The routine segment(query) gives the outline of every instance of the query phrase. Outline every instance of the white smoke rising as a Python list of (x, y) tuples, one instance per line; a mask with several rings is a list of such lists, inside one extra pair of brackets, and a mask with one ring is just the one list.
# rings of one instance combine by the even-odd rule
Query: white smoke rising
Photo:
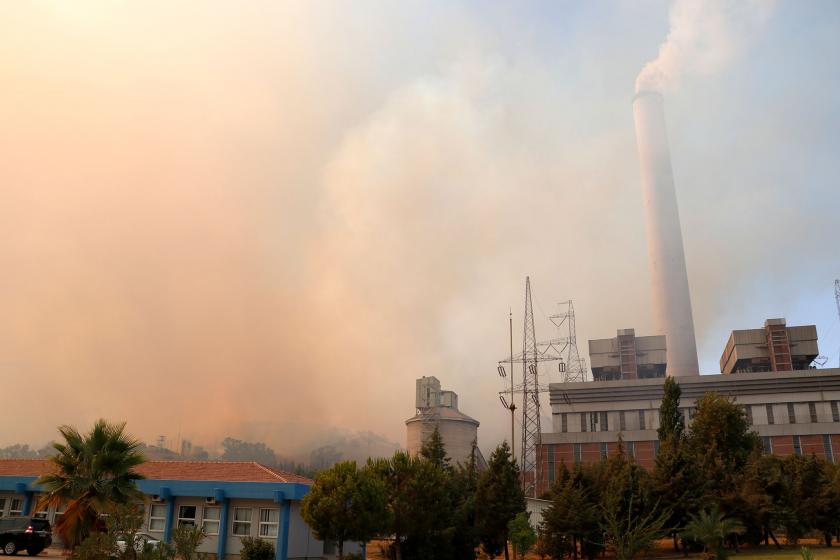
[(755, 36), (774, 10), (775, 0), (676, 0), (672, 5), (669, 16), (670, 30), (665, 42), (660, 46), (657, 58), (647, 63), (638, 75), (636, 82), (636, 91), (663, 91), (676, 89), (684, 75), (711, 75), (726, 66)]

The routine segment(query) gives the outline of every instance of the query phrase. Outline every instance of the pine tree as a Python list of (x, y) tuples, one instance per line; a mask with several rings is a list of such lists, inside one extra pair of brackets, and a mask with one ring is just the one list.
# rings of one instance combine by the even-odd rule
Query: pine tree
[(761, 448), (761, 442), (757, 434), (751, 430), (743, 407), (728, 397), (709, 392), (698, 400), (690, 431), (685, 443), (689, 458), (697, 472), (694, 478), (699, 500), (695, 510), (700, 507), (708, 509), (718, 507), (724, 515), (740, 519), (739, 489), (744, 470), (752, 455)]
[(333, 540), (337, 542), (339, 559), (343, 558), (343, 544), (348, 541), (367, 541), (384, 528), (385, 522), (385, 485), (367, 469), (358, 469), (355, 461), (338, 462), (330, 468), (320, 472), (310, 490), (303, 499), (301, 505), (302, 516), (321, 540)]
[(384, 482), (386, 490), (386, 506), (387, 522), (381, 534), (395, 535), (394, 548), (396, 560), (404, 560), (427, 557), (434, 552), (434, 547), (442, 543), (444, 533), (449, 523), (451, 508), (451, 496), (449, 495), (446, 474), (440, 467), (425, 459), (409, 456), (406, 452), (397, 451), (391, 459), (370, 461), (369, 468)]
[(545, 540), (545, 547), (553, 558), (561, 558), (567, 554), (571, 555), (573, 559), (578, 559), (578, 544), (580, 544), (583, 553), (593, 548), (590, 544), (600, 542), (599, 516), (593, 496), (579, 466), (573, 474), (563, 465), (551, 493), (551, 504), (543, 513), (542, 536)]
[(507, 442), (502, 442), (491, 455), (488, 469), (480, 477), (476, 494), (476, 524), (482, 548), (492, 558), (504, 551), (506, 560), (509, 558), (508, 543), (508, 523), (520, 512), (525, 511), (525, 500), (519, 479), (519, 469), (512, 457)]
[(437, 425), (435, 425), (434, 430), (424, 442), (420, 451), (420, 455), (429, 461), (443, 469), (448, 471), (450, 468), (450, 459), (447, 455), (444, 444)]

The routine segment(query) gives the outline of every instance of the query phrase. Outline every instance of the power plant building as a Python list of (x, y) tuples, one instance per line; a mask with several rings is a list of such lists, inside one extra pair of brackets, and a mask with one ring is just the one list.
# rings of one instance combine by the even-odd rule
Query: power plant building
[(589, 348), (591, 369), (594, 380), (599, 381), (626, 379), (639, 379), (664, 377), (666, 372), (666, 336), (651, 336), (635, 337), (635, 329), (623, 329), (618, 331), (615, 338), (607, 339), (589, 340)]
[(416, 415), (405, 421), (407, 432), (407, 450), (412, 455), (417, 455), (437, 427), (451, 463), (467, 465), (475, 445), (477, 464), (482, 467), (486, 462), (477, 447), (477, 433), (479, 422), (458, 410), (458, 397), (455, 392), (441, 389), (440, 381), (435, 376), (425, 376), (416, 380)]
[[(840, 461), (840, 369), (809, 369), (810, 363), (817, 354), (816, 331), (814, 325), (787, 327), (783, 319), (767, 320), (765, 328), (752, 331), (733, 331), (721, 360), (722, 374), (678, 377), (682, 393), (681, 410), (689, 428), (697, 400), (710, 391), (731, 397), (744, 407), (748, 421), (761, 438), (766, 453), (782, 456), (791, 454), (814, 455), (835, 463)], [(594, 381), (578, 383), (554, 383), (550, 385), (550, 401), (552, 416), (552, 432), (542, 432), (538, 455), (538, 495), (549, 489), (554, 482), (561, 464), (593, 463), (617, 451), (621, 439), (626, 452), (645, 468), (653, 468), (658, 446), (659, 409), (663, 394), (664, 378), (654, 376), (647, 378), (632, 374), (633, 367), (622, 365), (619, 339), (631, 333), (626, 329), (616, 338), (590, 342)], [(766, 337), (778, 336), (779, 328), (785, 329), (789, 351), (778, 345), (768, 347)], [(649, 357), (660, 355), (664, 350), (651, 340)], [(648, 359), (637, 345), (636, 356), (637, 363)], [(728, 355), (750, 360), (750, 368), (736, 366), (745, 363)], [(776, 347), (777, 357), (771, 358), (767, 353)], [(636, 337), (637, 341), (655, 337)], [(656, 364), (655, 369), (661, 370), (663, 364)]]
[(818, 355), (816, 326), (812, 325), (787, 327), (784, 319), (768, 319), (763, 329), (736, 330), (731, 333), (720, 361), (720, 370), (723, 374), (777, 371), (805, 370)]

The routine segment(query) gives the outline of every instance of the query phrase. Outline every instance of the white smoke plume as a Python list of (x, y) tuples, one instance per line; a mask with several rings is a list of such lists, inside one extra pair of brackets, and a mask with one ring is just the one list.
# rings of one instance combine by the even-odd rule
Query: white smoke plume
[(722, 69), (754, 38), (774, 10), (775, 0), (676, 0), (670, 8), (670, 30), (666, 39), (659, 48), (658, 56), (643, 67), (636, 80), (636, 91), (664, 91), (676, 89), (684, 75), (710, 75)]

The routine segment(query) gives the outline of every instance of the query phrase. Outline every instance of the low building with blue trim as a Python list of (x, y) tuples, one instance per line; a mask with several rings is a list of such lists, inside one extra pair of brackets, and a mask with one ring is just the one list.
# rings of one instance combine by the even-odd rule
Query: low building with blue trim
[[(208, 535), (198, 551), (213, 554), (218, 560), (239, 558), (242, 538), (247, 536), (263, 538), (274, 543), (277, 560), (332, 558), (336, 555), (334, 543), (325, 543), (316, 539), (300, 514), (300, 502), (314, 481), (252, 462), (189, 461), (149, 461), (136, 469), (146, 478), (137, 482), (140, 489), (146, 496), (144, 532), (166, 541), (170, 540), (173, 527), (186, 524), (202, 526)], [(53, 463), (42, 459), (0, 459), (0, 516), (31, 515), (47, 518), (53, 526), (63, 508), (35, 511), (40, 489), (35, 483), (38, 477), (53, 470)], [(362, 547), (351, 543), (345, 543), (345, 553), (360, 551)]]

